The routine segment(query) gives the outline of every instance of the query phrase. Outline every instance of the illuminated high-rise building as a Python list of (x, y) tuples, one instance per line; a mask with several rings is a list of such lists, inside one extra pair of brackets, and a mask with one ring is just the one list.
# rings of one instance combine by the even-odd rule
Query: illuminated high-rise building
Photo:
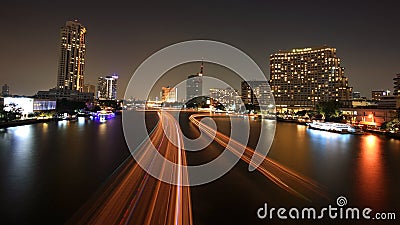
[(275, 100), (276, 106), (278, 111), (294, 110), (299, 109), (313, 109), (319, 102), (334, 101), (343, 101), (350, 100), (352, 96), (352, 88), (348, 86), (348, 79), (344, 74), (344, 68), (340, 66), (341, 60), (337, 57), (335, 48), (324, 46), (322, 47), (312, 48), (294, 49), (286, 51), (280, 51), (270, 55), (270, 84)]
[(58, 68), (57, 89), (75, 90), (76, 91), (83, 92), (84, 82), (85, 56), (86, 48), (85, 44), (86, 40), (86, 28), (81, 24), (75, 20), (76, 21), (67, 21), (65, 25), (61, 29), (60, 34), (61, 38), (60, 47), (59, 64)]
[(203, 70), (204, 66), (203, 67), (203, 61), (201, 64), (200, 72), (195, 75), (189, 75), (187, 80), (186, 81), (186, 99), (187, 101), (195, 97), (201, 96), (202, 94), (202, 82)]
[(117, 98), (117, 85), (118, 75), (116, 74), (111, 75), (113, 76), (99, 77), (98, 79), (97, 98), (101, 100), (116, 100)]

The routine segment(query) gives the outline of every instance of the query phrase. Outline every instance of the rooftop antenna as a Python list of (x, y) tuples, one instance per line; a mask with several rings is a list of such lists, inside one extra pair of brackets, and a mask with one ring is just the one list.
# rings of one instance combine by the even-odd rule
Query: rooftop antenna
[(203, 67), (204, 69), (203, 61), (204, 61), (202, 57), (201, 67), (200, 68), (200, 73), (197, 75), (202, 76), (203, 76)]

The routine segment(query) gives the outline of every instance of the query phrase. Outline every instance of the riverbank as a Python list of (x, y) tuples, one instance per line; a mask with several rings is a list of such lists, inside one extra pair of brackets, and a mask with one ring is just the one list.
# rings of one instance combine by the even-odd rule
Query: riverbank
[[(400, 140), (400, 133), (392, 133), (387, 131), (372, 129), (363, 129), (364, 133), (371, 134), (379, 135), (384, 136), (395, 139)], [(294, 123), (296, 124), (308, 126), (306, 122), (299, 121), (295, 119), (289, 119), (277, 118), (278, 123), (279, 122), (288, 123)], [(357, 134), (359, 134), (358, 132)]]
[(48, 119), (31, 119), (21, 120), (5, 122), (0, 123), (0, 128), (5, 128), (19, 126), (33, 124), (37, 123), (41, 123), (45, 122), (54, 121), (53, 117)]

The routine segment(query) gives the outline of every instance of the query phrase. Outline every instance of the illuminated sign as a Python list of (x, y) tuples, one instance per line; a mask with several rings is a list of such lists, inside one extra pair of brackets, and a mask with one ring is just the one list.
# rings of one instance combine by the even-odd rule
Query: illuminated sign
[(302, 49), (292, 49), (292, 52), (299, 52), (310, 51), (313, 49), (311, 48), (304, 48)]

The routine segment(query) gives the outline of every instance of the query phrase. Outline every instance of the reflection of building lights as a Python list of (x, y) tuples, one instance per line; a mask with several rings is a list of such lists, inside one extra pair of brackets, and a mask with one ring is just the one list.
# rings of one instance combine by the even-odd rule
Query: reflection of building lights
[(25, 138), (29, 136), (31, 130), (31, 126), (19, 126), (15, 128), (15, 132), (16, 136), (20, 137)]
[(68, 122), (67, 120), (60, 120), (59, 122), (58, 120), (58, 125), (62, 126), (66, 126)]
[(375, 147), (377, 139), (378, 138), (374, 135), (370, 135), (366, 137), (366, 144), (369, 148), (374, 147)]
[(43, 123), (42, 126), (44, 134), (45, 133), (47, 133), (48, 128), (48, 124), (47, 123)]
[(85, 118), (83, 117), (78, 117), (78, 124), (80, 125), (84, 125), (85, 123)]

